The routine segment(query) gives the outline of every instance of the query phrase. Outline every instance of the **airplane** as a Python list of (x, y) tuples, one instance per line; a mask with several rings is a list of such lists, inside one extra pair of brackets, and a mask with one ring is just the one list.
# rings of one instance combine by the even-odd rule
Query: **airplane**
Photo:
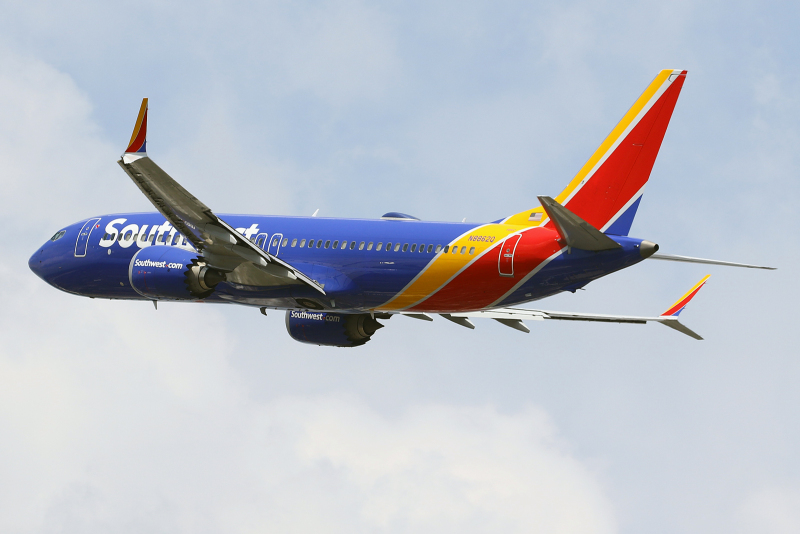
[(697, 339), (703, 338), (680, 322), (678, 316), (706, 282), (707, 275), (661, 315), (648, 317), (558, 312), (517, 307), (565, 291), (575, 292), (594, 280), (649, 259), (766, 269), (770, 267), (658, 253), (658, 244), (628, 235), (688, 71), (668, 69), (659, 73), (563, 191), (555, 197), (538, 196), (539, 205), (488, 223), (429, 222), (395, 211), (374, 219), (224, 214), (217, 215), (158, 166), (146, 153), (148, 99), (143, 100), (128, 147), (118, 163), (158, 212), (112, 214), (87, 218), (60, 230), (29, 258), (29, 269), (52, 286), (69, 293), (95, 298), (140, 300), (169, 301), (232, 303), (260, 309), (264, 316), (269, 309), (284, 310), (287, 332), (297, 341), (324, 346), (351, 347), (363, 345), (395, 314), (432, 322), (434, 314), (466, 328), (474, 328), (473, 319), (488, 318), (522, 332), (530, 332), (524, 321), (563, 320), (644, 324), (655, 321)]

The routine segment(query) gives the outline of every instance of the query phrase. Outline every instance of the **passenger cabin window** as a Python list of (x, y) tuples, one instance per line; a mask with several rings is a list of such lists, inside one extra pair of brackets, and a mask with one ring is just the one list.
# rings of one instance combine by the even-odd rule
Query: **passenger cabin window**
[(284, 247), (286, 246), (288, 242), (288, 238), (284, 238), (282, 242), (282, 246)]
[(341, 245), (342, 250), (346, 249), (347, 243), (349, 243), (345, 240), (342, 241), (342, 247)]
[(461, 253), (462, 255), (465, 254), (467, 248), (466, 246), (462, 246), (461, 249)]
[(339, 242), (337, 239), (335, 242), (334, 240), (333, 247), (334, 249), (338, 249)]
[(314, 240), (309, 240), (308, 244), (308, 248), (314, 248), (315, 242)]
[(433, 245), (431, 244), (429, 244), (427, 249), (427, 253), (431, 253), (433, 249)]
[(277, 246), (278, 242), (279, 242), (279, 238), (275, 237), (276, 238), (273, 238), (271, 245), (273, 247)]
[(471, 247), (469, 250), (469, 254), (472, 255), (474, 255), (476, 249), (475, 247)]
[(392, 247), (392, 243), (390, 242), (388, 242), (386, 246), (386, 251), (391, 251)]
[(259, 248), (263, 248), (264, 243), (266, 239), (266, 235), (262, 234), (263, 235), (259, 235), (256, 239), (256, 244)]
[[(380, 242), (377, 244), (376, 251), (381, 251), (384, 243)], [(388, 249), (388, 244), (387, 247)]]
[(425, 244), (420, 244), (419, 248), (419, 252), (422, 253), (425, 251)]
[[(415, 252), (417, 247), (417, 245), (416, 244), (412, 244), (411, 248), (411, 252)], [(404, 252), (406, 250), (405, 246), (404, 248)]]
[(408, 245), (407, 243), (403, 245), (403, 249), (402, 250), (403, 252), (407, 252), (408, 250)]
[(317, 240), (316, 245), (317, 248), (321, 248), (322, 246), (322, 242), (324, 241), (320, 240)]
[(458, 246), (453, 246), (452, 251), (453, 254), (456, 254), (458, 251)]
[(350, 250), (354, 250), (356, 245), (356, 243), (355, 241), (351, 241), (350, 244)]
[(369, 251), (372, 250), (373, 246), (373, 242), (369, 242), (367, 246), (367, 250)]
[(329, 248), (331, 242), (330, 240), (326, 240), (325, 245), (325, 249)]
[(444, 247), (444, 252), (446, 255), (449, 251), (449, 245)]
[(396, 243), (393, 250), (396, 252), (399, 251), (401, 245), (400, 243)]
[[(365, 242), (360, 242), (359, 246), (359, 250), (363, 250), (365, 245)], [(370, 247), (371, 249), (371, 245), (370, 243)]]
[(304, 248), (306, 243), (306, 239), (302, 239), (299, 246), (301, 247), (299, 248)]
[(293, 248), (297, 245), (297, 241), (298, 241), (296, 238), (292, 240), (291, 247), (293, 247)]

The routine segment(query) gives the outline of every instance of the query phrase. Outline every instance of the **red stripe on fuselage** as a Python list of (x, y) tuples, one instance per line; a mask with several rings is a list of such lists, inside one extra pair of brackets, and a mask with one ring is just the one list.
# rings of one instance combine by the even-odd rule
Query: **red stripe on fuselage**
[(561, 246), (557, 241), (558, 235), (555, 231), (545, 228), (532, 228), (523, 232), (514, 254), (514, 277), (508, 277), (499, 275), (498, 262), (501, 246), (496, 246), (478, 259), (432, 296), (408, 310), (432, 312), (465, 311), (482, 309), (496, 301), (511, 289), (540, 264), (559, 250)]

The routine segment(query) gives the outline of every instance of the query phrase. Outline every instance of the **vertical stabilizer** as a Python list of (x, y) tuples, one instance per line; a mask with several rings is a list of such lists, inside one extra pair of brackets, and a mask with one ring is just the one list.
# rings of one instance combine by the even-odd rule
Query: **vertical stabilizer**
[[(627, 235), (640, 202), (644, 187), (648, 180), (686, 76), (686, 71), (669, 69), (660, 72), (564, 190), (554, 200), (594, 227), (608, 234)], [(514, 215), (505, 219), (503, 223), (527, 226), (553, 225), (541, 206)]]

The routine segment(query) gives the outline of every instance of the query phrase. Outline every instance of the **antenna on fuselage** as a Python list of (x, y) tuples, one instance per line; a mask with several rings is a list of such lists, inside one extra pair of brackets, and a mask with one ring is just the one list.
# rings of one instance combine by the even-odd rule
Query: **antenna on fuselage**
[(312, 215), (312, 217), (316, 217), (319, 211), (319, 209), (317, 209)]

